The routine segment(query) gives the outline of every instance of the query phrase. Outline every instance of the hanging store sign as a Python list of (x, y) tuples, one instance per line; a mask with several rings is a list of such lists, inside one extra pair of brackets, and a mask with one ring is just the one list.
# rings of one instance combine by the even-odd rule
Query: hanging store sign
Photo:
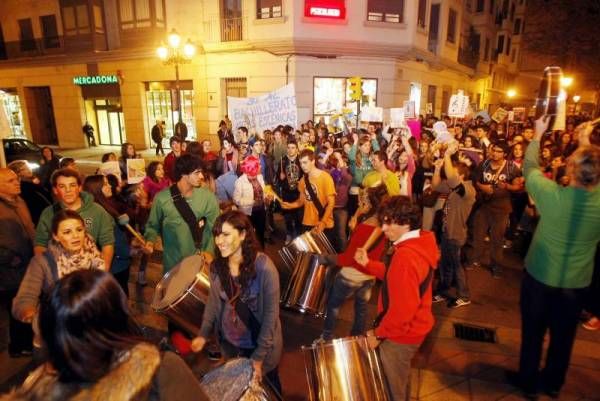
[(305, 17), (314, 17), (332, 19), (344, 19), (346, 12), (344, 1), (334, 0), (305, 0)]
[(113, 84), (117, 84), (119, 83), (117, 75), (98, 75), (94, 76), (78, 76), (73, 78), (73, 83), (76, 85), (90, 85)]

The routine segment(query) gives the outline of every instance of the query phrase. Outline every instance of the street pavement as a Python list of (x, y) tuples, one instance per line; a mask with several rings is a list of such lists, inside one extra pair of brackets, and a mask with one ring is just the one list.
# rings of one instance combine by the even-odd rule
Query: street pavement
[[(414, 359), (411, 377), (411, 399), (429, 401), (478, 400), (523, 400), (517, 390), (506, 383), (503, 371), (517, 368), (520, 342), (519, 288), (522, 275), (522, 259), (508, 249), (505, 253), (507, 266), (501, 279), (494, 279), (485, 268), (467, 271), (473, 304), (457, 309), (448, 309), (443, 302), (433, 306), (436, 324)], [(308, 345), (319, 336), (324, 320), (282, 309), (281, 316), (284, 338), (284, 352), (280, 366), (280, 373), (286, 401), (308, 400), (307, 385), (301, 346)], [(567, 380), (559, 400), (600, 400), (600, 331), (590, 332), (579, 328)], [(158, 340), (166, 331), (166, 319), (150, 308), (155, 284), (161, 279), (160, 254), (154, 254), (146, 273), (150, 285), (143, 287), (136, 285), (137, 261), (132, 264), (130, 283), (130, 306), (135, 317), (147, 330), (153, 340)], [(0, 391), (3, 392), (23, 379), (34, 364), (29, 358), (9, 359), (5, 348), (0, 354)], [(498, 340), (494, 343), (461, 340), (454, 336), (454, 326), (457, 322), (493, 329)], [(267, 244), (266, 250), (279, 268), (282, 287), (286, 285), (290, 275), (276, 252), (282, 247), (282, 235), (275, 235), (275, 244)], [(347, 302), (342, 309), (336, 335), (341, 337), (349, 334), (352, 318), (353, 303)], [(185, 358), (199, 376), (215, 366), (203, 353)], [(78, 164), (87, 166), (99, 159), (98, 154), (79, 152)], [(374, 291), (369, 308), (369, 322), (375, 317), (378, 291)], [(6, 316), (0, 316), (0, 332), (5, 333)], [(283, 234), (283, 222), (279, 217), (275, 223)], [(540, 401), (551, 398), (540, 397)]]

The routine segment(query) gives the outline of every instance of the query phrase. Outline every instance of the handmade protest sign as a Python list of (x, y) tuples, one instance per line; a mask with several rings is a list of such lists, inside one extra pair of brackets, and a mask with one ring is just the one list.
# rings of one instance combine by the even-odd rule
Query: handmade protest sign
[(99, 173), (106, 176), (111, 174), (116, 176), (120, 182), (121, 180), (121, 173), (119, 163), (118, 161), (109, 161), (101, 164), (99, 168)]
[(458, 91), (458, 93), (451, 96), (448, 107), (448, 117), (463, 118), (468, 111), (469, 103), (469, 97), (464, 95), (464, 91)]
[(493, 114), (491, 118), (493, 120), (497, 122), (500, 122), (504, 120), (504, 118), (506, 118), (509, 112), (501, 107), (499, 107)]
[(403, 105), (404, 111), (404, 115), (406, 119), (412, 119), (416, 118), (416, 113), (415, 102), (413, 101), (404, 101)]
[(406, 126), (405, 119), (404, 108), (391, 108), (390, 111), (390, 124), (391, 128), (401, 128)]
[(292, 83), (281, 88), (262, 96), (245, 98), (227, 97), (228, 103), (228, 115), (232, 122), (232, 127), (235, 130), (243, 125), (249, 129), (253, 128), (257, 133), (280, 125), (289, 125), (293, 127), (297, 127), (298, 115), (295, 93), (294, 84)]
[(127, 159), (127, 184), (135, 184), (140, 182), (146, 177), (145, 170), (145, 159)]
[(523, 123), (526, 121), (527, 115), (525, 107), (515, 107), (513, 108), (514, 116), (514, 122), (517, 123)]
[(360, 120), (366, 122), (383, 122), (383, 108), (381, 107), (369, 106), (365, 106), (361, 108), (361, 113)]

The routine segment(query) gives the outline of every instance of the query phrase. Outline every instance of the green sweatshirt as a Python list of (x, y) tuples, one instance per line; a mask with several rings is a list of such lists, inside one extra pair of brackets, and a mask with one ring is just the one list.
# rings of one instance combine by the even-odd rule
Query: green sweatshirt
[(534, 200), (541, 217), (525, 260), (526, 269), (535, 279), (549, 286), (561, 288), (583, 288), (590, 285), (592, 277), (596, 247), (600, 238), (600, 185), (590, 191), (573, 187), (562, 187), (552, 180), (545, 177), (540, 170), (538, 159), (540, 141), (532, 141), (527, 149), (524, 167), (527, 191)]
[[(114, 220), (110, 214), (101, 206), (94, 202), (92, 195), (86, 192), (82, 191), (80, 195), (82, 202), (82, 207), (77, 211), (85, 222), (86, 230), (92, 237), (100, 249), (106, 245), (113, 245), (115, 241), (114, 234)], [(46, 247), (51, 237), (51, 228), (52, 222), (55, 212), (55, 204), (45, 208), (42, 213), (36, 228), (35, 245)]]
[(186, 223), (176, 208), (172, 199), (169, 188), (157, 193), (154, 199), (148, 220), (145, 227), (145, 236), (146, 240), (154, 242), (161, 234), (163, 243), (163, 268), (166, 273), (183, 259), (200, 251), (206, 251), (214, 254), (214, 245), (212, 233), (213, 224), (219, 214), (219, 207), (217, 198), (211, 191), (205, 188), (197, 188), (193, 190), (192, 196), (186, 199), (198, 219), (206, 216), (206, 222), (201, 249), (196, 249), (191, 231)]

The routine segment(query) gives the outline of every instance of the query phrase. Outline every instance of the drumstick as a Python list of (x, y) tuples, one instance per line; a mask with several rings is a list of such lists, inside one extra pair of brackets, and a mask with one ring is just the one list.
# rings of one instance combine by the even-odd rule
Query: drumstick
[(117, 219), (120, 226), (121, 225), (128, 229), (128, 230), (134, 237), (140, 241), (142, 245), (144, 245), (146, 241), (141, 234), (134, 229), (133, 228), (129, 223), (129, 217), (127, 214), (123, 214), (117, 217)]

